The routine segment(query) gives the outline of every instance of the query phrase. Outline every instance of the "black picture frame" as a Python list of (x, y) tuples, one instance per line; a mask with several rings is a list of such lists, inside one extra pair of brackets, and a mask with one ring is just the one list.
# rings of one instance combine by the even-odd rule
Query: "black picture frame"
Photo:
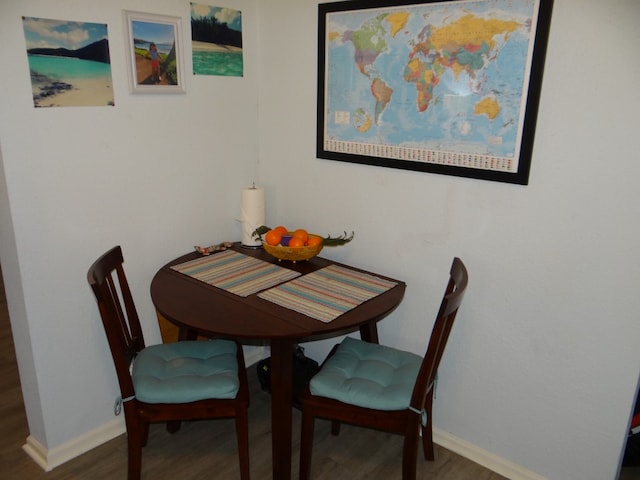
[[(318, 4), (318, 49), (317, 158), (524, 185), (528, 184), (553, 0), (476, 0), (472, 1), (442, 0), (437, 1), (393, 0), (352, 0)], [(398, 104), (413, 110), (414, 119), (433, 105), (423, 101), (443, 102), (442, 98), (469, 106), (478, 99), (473, 111), (461, 109), (451, 121), (460, 121), (461, 129), (450, 129), (461, 136), (445, 140), (431, 136), (413, 124), (406, 132), (408, 140), (394, 140), (379, 132), (370, 132), (372, 126), (378, 131), (383, 124), (396, 134), (402, 127), (394, 123), (384, 124), (384, 107), (381, 114), (378, 107), (392, 105), (394, 90), (378, 98), (374, 92), (381, 75), (374, 63), (384, 55), (393, 55), (393, 49), (385, 50), (380, 37), (366, 36), (380, 34), (371, 29), (380, 27), (386, 20), (388, 29), (382, 35), (407, 35), (407, 60), (401, 75), (406, 82), (414, 81), (414, 65), (420, 74), (415, 82), (416, 94), (412, 104), (405, 95)], [(487, 70), (498, 57), (501, 62), (491, 73), (494, 84), (484, 85), (487, 103), (467, 92), (459, 98), (450, 91), (438, 90), (438, 83), (432, 86), (435, 70), (456, 79), (462, 74), (475, 81), (474, 75), (481, 71), (488, 78)], [(355, 87), (346, 93), (369, 101), (369, 109), (334, 110), (333, 97), (345, 99), (344, 83), (366, 85), (365, 80), (370, 80), (370, 99)], [(487, 135), (485, 144), (480, 134), (465, 142), (465, 129), (473, 124), (494, 126), (493, 120), (504, 123), (500, 129), (497, 123), (494, 131), (508, 131), (510, 136), (503, 147), (501, 136)], [(513, 71), (517, 89), (505, 90), (511, 96), (500, 97), (501, 78)], [(465, 42), (478, 25), (487, 36), (462, 46), (454, 42)], [(519, 57), (514, 48), (504, 51), (513, 35), (519, 35)], [(470, 63), (462, 64), (464, 54), (475, 55), (477, 70)], [(362, 41), (375, 41), (378, 51), (366, 50)], [(502, 117), (501, 99), (510, 106), (509, 115)], [(356, 24), (361, 18), (363, 22), (358, 30), (346, 29), (349, 22)], [(470, 112), (482, 118), (469, 117), (472, 123), (459, 120)], [(451, 36), (453, 44), (442, 42), (445, 32)], [(421, 26), (425, 22), (418, 38), (412, 28)], [(366, 132), (361, 141), (352, 139), (360, 132)], [(443, 19), (441, 24), (428, 23), (439, 17)], [(343, 67), (348, 60), (353, 62), (348, 71)], [(342, 50), (332, 50), (337, 40)], [(489, 23), (475, 23), (478, 17)], [(510, 148), (512, 153), (496, 153)], [(472, 8), (473, 17), (465, 17)], [(431, 122), (437, 132), (438, 122)], [(494, 33), (493, 26), (503, 27)], [(529, 17), (523, 10), (531, 8)], [(431, 82), (418, 83), (429, 77)], [(408, 29), (401, 28), (404, 20)]]

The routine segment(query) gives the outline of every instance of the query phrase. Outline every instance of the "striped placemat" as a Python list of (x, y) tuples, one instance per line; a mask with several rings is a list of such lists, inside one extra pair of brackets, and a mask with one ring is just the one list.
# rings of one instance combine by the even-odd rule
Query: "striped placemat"
[(206, 256), (180, 264), (172, 266), (172, 269), (214, 286), (235, 294), (244, 297), (286, 281), (290, 280), (300, 275), (298, 272), (248, 256), (232, 250), (228, 250)]
[(363, 273), (336, 265), (332, 265), (257, 294), (259, 297), (326, 323), (330, 322), (342, 314), (371, 299), (395, 286), (395, 282), (382, 279), (373, 275)]

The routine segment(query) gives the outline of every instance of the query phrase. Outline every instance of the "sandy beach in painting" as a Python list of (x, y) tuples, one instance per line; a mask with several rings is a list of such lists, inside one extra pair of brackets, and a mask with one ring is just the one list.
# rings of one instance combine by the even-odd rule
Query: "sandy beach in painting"
[(49, 89), (50, 94), (46, 96), (42, 96), (43, 88), (46, 90), (52, 83), (33, 85), (33, 89), (34, 107), (41, 107), (86, 106), (107, 106), (114, 105), (114, 96), (112, 84), (110, 79), (100, 78), (85, 79), (75, 78), (70, 80), (61, 80), (71, 87), (67, 89)]
[(192, 44), (192, 49), (195, 51), (220, 52), (242, 52), (242, 48), (220, 44), (211, 43), (207, 42), (193, 41)]

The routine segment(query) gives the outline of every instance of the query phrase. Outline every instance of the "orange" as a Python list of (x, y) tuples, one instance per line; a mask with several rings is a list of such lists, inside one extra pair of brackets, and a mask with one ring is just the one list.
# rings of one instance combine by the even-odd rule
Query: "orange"
[(296, 230), (292, 233), (292, 237), (295, 238), (300, 238), (304, 245), (307, 241), (309, 237), (308, 234), (306, 230), (301, 228)]
[(280, 225), (276, 227), (272, 230), (280, 231), (282, 235), (284, 235), (288, 233), (288, 232), (287, 228), (281, 225)]
[(293, 236), (289, 242), (289, 247), (294, 247), (292, 248), (300, 247), (304, 247), (305, 245), (305, 243), (301, 238)]
[(279, 244), (281, 240), (282, 236), (281, 232), (274, 229), (268, 231), (265, 235), (265, 241), (268, 245), (275, 246)]
[(315, 236), (309, 236), (309, 237), (306, 244), (308, 246), (317, 246), (323, 243), (323, 239), (321, 237)]

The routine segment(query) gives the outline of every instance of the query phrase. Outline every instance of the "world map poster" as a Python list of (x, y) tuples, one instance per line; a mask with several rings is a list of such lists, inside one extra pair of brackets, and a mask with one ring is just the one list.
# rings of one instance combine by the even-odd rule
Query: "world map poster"
[[(386, 5), (362, 1), (319, 4), (319, 51), (318, 156), (322, 158), (527, 184), (543, 61), (549, 20), (551, 2), (542, 0), (477, 0), (473, 1), (448, 1)], [(543, 12), (546, 20), (542, 28), (538, 22)]]

